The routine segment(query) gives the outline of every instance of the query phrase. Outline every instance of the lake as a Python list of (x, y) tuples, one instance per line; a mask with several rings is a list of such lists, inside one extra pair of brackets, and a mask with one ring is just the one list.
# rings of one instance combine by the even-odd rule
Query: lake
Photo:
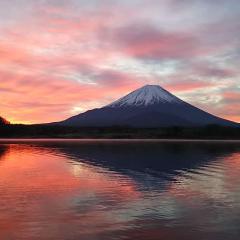
[(180, 142), (146, 141), (119, 141), (115, 140), (101, 141), (88, 140), (76, 141), (33, 140), (21, 141), (0, 141), (0, 240), (79, 240), (126, 240), (173, 240), (177, 239), (190, 240), (240, 240), (240, 144), (232, 142)]

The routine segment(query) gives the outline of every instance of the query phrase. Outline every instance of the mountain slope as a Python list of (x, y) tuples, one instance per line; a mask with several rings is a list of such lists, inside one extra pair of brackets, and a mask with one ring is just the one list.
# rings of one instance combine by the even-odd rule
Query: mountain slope
[(202, 126), (212, 124), (217, 124), (225, 126), (237, 126), (238, 124), (217, 117), (195, 107), (183, 101), (159, 86), (155, 85), (147, 85), (134, 91), (114, 102), (104, 107), (98, 109), (94, 109), (70, 118), (57, 124), (71, 126), (94, 127), (126, 126), (135, 127), (158, 127), (181, 126)]

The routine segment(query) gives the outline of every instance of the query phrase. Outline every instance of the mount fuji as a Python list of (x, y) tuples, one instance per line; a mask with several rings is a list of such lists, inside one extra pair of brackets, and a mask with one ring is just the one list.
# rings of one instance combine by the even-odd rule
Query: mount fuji
[(114, 102), (101, 108), (90, 110), (61, 122), (55, 123), (56, 125), (87, 127), (101, 127), (122, 126), (137, 127), (141, 128), (160, 127), (182, 126), (186, 127), (203, 126), (213, 124), (225, 126), (239, 126), (239, 124), (217, 117), (185, 102), (164, 89), (157, 85), (146, 85), (134, 91)]

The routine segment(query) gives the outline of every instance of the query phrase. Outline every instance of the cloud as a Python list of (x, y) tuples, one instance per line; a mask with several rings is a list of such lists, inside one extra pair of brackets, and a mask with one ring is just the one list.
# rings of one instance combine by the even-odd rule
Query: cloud
[(194, 70), (198, 74), (203, 77), (214, 77), (219, 79), (228, 78), (232, 78), (238, 75), (238, 73), (236, 69), (232, 68), (225, 67), (211, 66), (210, 62), (209, 64), (205, 63), (203, 64), (195, 64), (197, 65), (193, 66)]
[(239, 102), (240, 96), (240, 90), (236, 91), (238, 90), (233, 91), (235, 90), (231, 91), (227, 91), (223, 93), (224, 102), (226, 103), (230, 103), (232, 104), (236, 102), (237, 103)]
[(113, 35), (113, 42), (116, 43), (122, 52), (133, 57), (145, 60), (160, 60), (179, 59), (183, 59), (195, 56), (200, 53), (200, 49), (198, 49), (198, 40), (192, 36), (188, 34), (183, 32), (179, 33), (169, 32), (164, 31), (150, 25), (144, 24), (136, 24), (117, 29)]
[(164, 87), (168, 89), (173, 92), (189, 92), (194, 91), (200, 89), (215, 87), (216, 85), (216, 83), (210, 83), (205, 81), (201, 81), (196, 79), (183, 79), (185, 80), (181, 80), (169, 82), (165, 84), (164, 83)]
[[(198, 1), (150, 0), (130, 1), (90, 1), (80, 0), (42, 1), (24, 0), (11, 2), (3, 0), (0, 4), (0, 101), (0, 114), (14, 122), (28, 122), (35, 123), (61, 120), (70, 116), (77, 109), (83, 111), (93, 107), (100, 107), (145, 84), (159, 84), (194, 104), (204, 105), (205, 109), (224, 117), (229, 110), (229, 118), (236, 119), (239, 114), (237, 110), (239, 95), (235, 94), (234, 99), (230, 99), (230, 95), (239, 87), (239, 22), (240, 10), (235, 0), (225, 1)], [(213, 11), (216, 7), (219, 11)], [(214, 103), (218, 106), (213, 108)]]

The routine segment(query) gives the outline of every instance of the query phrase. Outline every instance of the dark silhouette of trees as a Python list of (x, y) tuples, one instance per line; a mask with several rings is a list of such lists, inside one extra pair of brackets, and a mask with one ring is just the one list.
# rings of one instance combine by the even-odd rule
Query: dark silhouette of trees
[(115, 126), (106, 128), (102, 127), (101, 128), (91, 127), (66, 127), (54, 125), (22, 125), (6, 124), (2, 123), (0, 126), (0, 138), (123, 138), (127, 139), (140, 138), (148, 138), (161, 139), (162, 138), (177, 139), (240, 139), (240, 127), (225, 127), (217, 125), (210, 125), (203, 127), (181, 127), (177, 126), (165, 128), (134, 128)]

